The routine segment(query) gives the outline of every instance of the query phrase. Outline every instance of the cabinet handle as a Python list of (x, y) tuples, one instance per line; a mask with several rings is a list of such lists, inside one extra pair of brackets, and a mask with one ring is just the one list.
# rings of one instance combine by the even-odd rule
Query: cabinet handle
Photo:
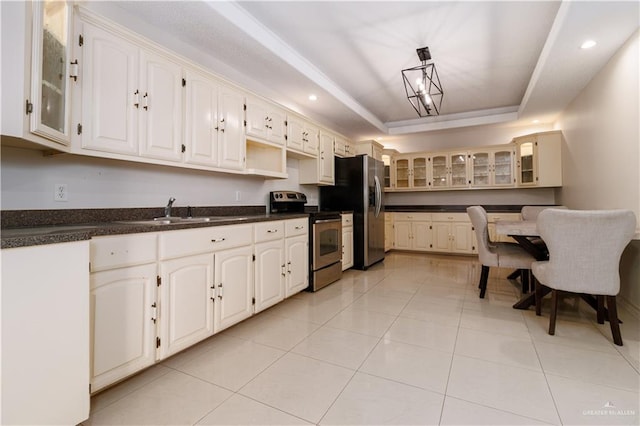
[(134, 93), (134, 106), (137, 108), (139, 108), (139, 90), (136, 90)]
[(213, 239), (210, 241), (214, 243), (218, 242), (222, 242), (226, 240), (226, 238), (222, 237), (222, 238)]
[(212, 292), (211, 291), (212, 295), (210, 298), (211, 300), (215, 302), (216, 292), (215, 284), (212, 284), (210, 288), (211, 288)]
[(145, 94), (143, 96), (144, 103), (143, 108), (144, 110), (148, 110), (149, 105), (148, 100), (149, 97), (147, 92), (145, 92)]
[(157, 305), (155, 301), (151, 306), (152, 308), (152, 317), (151, 319), (153, 322), (155, 324), (157, 320)]
[(287, 264), (287, 271), (290, 275), (291, 273), (291, 268), (290, 270), (291, 261), (288, 261)]
[(281, 267), (282, 273), (281, 271), (282, 276), (286, 276), (285, 269), (285, 264), (282, 264)]
[(73, 79), (75, 83), (76, 80), (77, 82), (78, 72), (78, 63), (77, 59), (72, 62), (70, 62), (69, 75), (69, 77)]
[(221, 126), (220, 127), (220, 131), (223, 132), (225, 131), (225, 127), (227, 127), (223, 124), (225, 123), (225, 119), (223, 117), (220, 121)]
[(221, 300), (223, 297), (223, 286), (221, 282), (218, 286), (219, 291), (218, 292), (218, 298)]
[(276, 233), (279, 231), (276, 229), (269, 229), (268, 228), (267, 233)]
[(293, 229), (297, 230), (304, 229), (304, 226), (295, 226), (295, 228)]

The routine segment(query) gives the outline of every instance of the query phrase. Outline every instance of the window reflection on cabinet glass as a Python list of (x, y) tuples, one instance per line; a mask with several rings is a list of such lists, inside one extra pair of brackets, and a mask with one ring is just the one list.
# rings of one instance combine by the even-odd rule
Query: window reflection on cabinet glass
[(507, 185), (512, 183), (512, 170), (511, 151), (500, 151), (494, 153), (494, 183), (498, 185)]
[(41, 92), (41, 123), (60, 132), (65, 133), (65, 101), (67, 78), (66, 64), (67, 23), (67, 6), (66, 2), (50, 0), (43, 2), (42, 61)]

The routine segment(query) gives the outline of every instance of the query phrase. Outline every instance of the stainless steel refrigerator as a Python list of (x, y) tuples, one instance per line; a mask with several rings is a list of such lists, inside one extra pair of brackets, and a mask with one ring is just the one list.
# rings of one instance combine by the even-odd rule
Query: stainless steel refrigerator
[(320, 210), (354, 211), (354, 267), (363, 270), (384, 259), (385, 252), (384, 247), (384, 195), (383, 191), (384, 173), (384, 165), (382, 161), (376, 160), (367, 155), (359, 155), (355, 157), (335, 159), (335, 186), (320, 187)]

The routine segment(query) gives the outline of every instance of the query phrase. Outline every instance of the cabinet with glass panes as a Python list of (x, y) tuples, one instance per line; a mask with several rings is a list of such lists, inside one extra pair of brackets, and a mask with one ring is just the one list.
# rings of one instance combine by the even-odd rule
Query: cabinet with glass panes
[(513, 151), (510, 147), (494, 148), (487, 147), (480, 150), (470, 152), (470, 183), (472, 187), (514, 186), (513, 171)]
[(448, 153), (440, 153), (434, 154), (430, 157), (432, 170), (431, 187), (435, 189), (459, 188), (468, 186), (468, 154), (465, 152), (450, 152)]
[(395, 189), (427, 189), (429, 185), (429, 180), (428, 157), (425, 155), (400, 155), (395, 157), (393, 161), (395, 173), (390, 173), (395, 175)]

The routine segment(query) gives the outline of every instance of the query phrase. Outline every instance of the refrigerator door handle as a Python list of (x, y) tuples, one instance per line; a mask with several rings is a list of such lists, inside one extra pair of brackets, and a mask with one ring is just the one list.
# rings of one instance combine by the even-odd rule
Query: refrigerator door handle
[(378, 178), (378, 176), (374, 176), (375, 186), (375, 217), (378, 217), (381, 211), (381, 200), (382, 198), (380, 181)]

